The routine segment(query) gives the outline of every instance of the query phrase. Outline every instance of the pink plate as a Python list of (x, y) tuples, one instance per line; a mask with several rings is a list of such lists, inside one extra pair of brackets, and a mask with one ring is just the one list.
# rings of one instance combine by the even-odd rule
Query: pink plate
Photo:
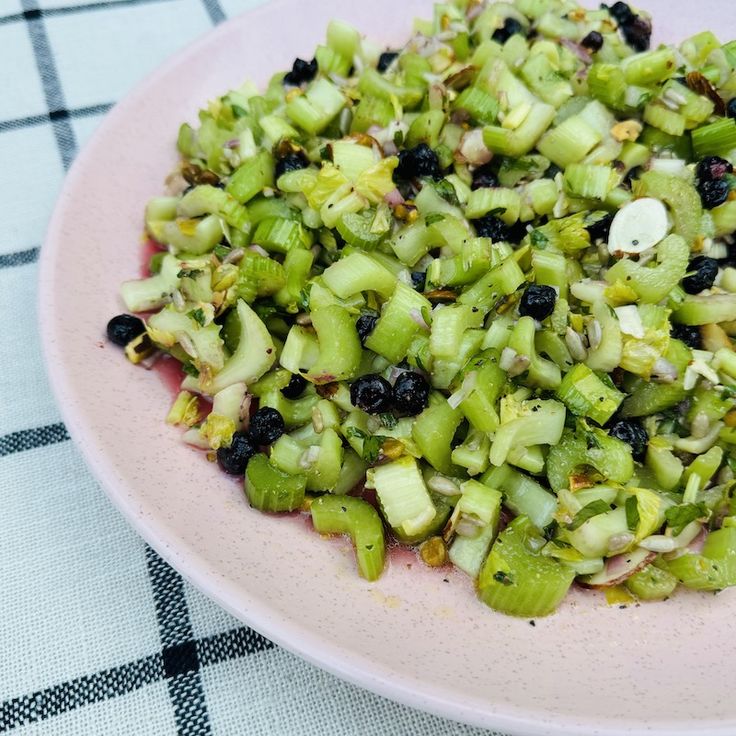
[[(114, 108), (72, 168), (56, 208), (42, 252), (40, 284), (41, 330), (50, 377), (65, 421), (97, 479), (128, 520), (154, 548), (196, 586), (236, 616), (281, 645), (345, 679), (403, 703), (447, 717), (515, 734), (736, 734), (736, 700), (730, 692), (736, 677), (733, 645), (736, 592), (716, 595), (681, 594), (666, 602), (619, 610), (594, 594), (572, 595), (555, 616), (531, 623), (497, 615), (477, 602), (464, 576), (427, 570), (411, 556), (396, 557), (380, 581), (370, 585), (357, 576), (351, 550), (346, 544), (322, 540), (298, 520), (264, 516), (248, 508), (241, 489), (179, 441), (179, 432), (163, 424), (172, 396), (156, 375), (133, 367), (102, 339), (106, 319), (122, 310), (116, 293), (121, 280), (139, 275), (142, 211), (147, 198), (162, 191), (163, 180), (175, 162), (174, 140), (180, 122), (194, 119), (201, 104), (250, 77), (263, 85), (274, 70), (286, 68), (296, 55), (310, 55), (334, 16), (351, 22), (373, 39), (391, 46), (405, 39), (414, 15), (431, 13), (430, 1), (371, 0), (367, 2), (278, 0), (226, 23), (172, 59)], [(736, 35), (736, 17), (723, 0), (640, 0), (655, 16), (659, 39), (679, 39), (703, 29), (712, 28), (725, 40)]]

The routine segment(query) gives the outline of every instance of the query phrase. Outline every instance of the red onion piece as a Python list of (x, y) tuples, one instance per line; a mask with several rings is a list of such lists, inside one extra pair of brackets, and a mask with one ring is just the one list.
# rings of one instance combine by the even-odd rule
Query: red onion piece
[(269, 253), (263, 248), (259, 245), (255, 244), (251, 244), (253, 245), (248, 246), (248, 250), (255, 252), (265, 257), (269, 257)]
[(404, 203), (405, 201), (397, 187), (390, 192), (384, 196), (384, 201), (392, 207), (395, 207)]
[(428, 330), (429, 326), (421, 313), (418, 309), (410, 309), (409, 315), (414, 322), (421, 327)]
[(560, 45), (562, 45), (573, 53), (582, 61), (587, 65), (593, 64), (593, 60), (589, 53), (585, 48), (571, 40), (566, 38), (559, 39)]

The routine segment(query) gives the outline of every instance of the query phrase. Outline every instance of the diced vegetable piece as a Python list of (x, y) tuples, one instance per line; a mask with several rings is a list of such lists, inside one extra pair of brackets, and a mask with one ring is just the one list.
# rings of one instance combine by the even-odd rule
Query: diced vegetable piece
[(261, 511), (274, 512), (281, 512), (292, 511), (299, 508), (303, 504), (306, 484), (306, 476), (302, 474), (298, 475), (292, 475), (282, 472), (271, 464), (266, 456), (262, 454), (257, 454), (249, 461), (245, 475), (245, 491), (251, 506)]
[(359, 571), (363, 577), (370, 581), (376, 580), (383, 570), (385, 561), (385, 546), (382, 521), (376, 511), (368, 502), (349, 496), (340, 496), (324, 495), (314, 500), (310, 506), (311, 518), (317, 532), (324, 534), (346, 534), (350, 536), (355, 547)]
[(579, 364), (566, 374), (557, 390), (557, 395), (573, 414), (590, 418), (602, 426), (616, 412), (625, 396), (615, 388), (607, 377), (605, 381), (584, 364)]
[(437, 513), (415, 459), (410, 457), (403, 457), (398, 460), (371, 468), (367, 474), (367, 485), (374, 487), (384, 515), (390, 525), (408, 535), (413, 535), (419, 533), (433, 522)]
[(513, 521), (499, 536), (481, 570), (478, 582), (478, 592), (481, 599), (486, 605), (509, 615), (531, 617), (548, 615), (556, 609), (566, 594), (575, 576), (575, 572), (551, 558), (542, 556), (539, 552), (532, 551), (536, 542), (540, 551), (545, 541), (536, 531), (527, 518), (522, 516)]

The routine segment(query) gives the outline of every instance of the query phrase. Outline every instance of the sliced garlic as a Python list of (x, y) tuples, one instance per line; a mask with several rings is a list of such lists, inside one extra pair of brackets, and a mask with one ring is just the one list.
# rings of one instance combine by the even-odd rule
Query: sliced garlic
[(641, 198), (628, 203), (617, 212), (611, 224), (608, 246), (609, 253), (638, 254), (654, 246), (666, 237), (670, 228), (666, 207), (661, 201), (651, 198)]
[(628, 306), (616, 307), (614, 310), (619, 321), (621, 332), (641, 340), (645, 335), (645, 329), (639, 311), (635, 305), (626, 305)]

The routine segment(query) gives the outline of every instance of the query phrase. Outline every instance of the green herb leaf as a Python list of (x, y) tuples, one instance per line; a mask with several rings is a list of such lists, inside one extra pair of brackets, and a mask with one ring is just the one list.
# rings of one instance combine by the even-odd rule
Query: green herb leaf
[(206, 321), (206, 316), (202, 308), (198, 308), (188, 312), (187, 316), (195, 320), (200, 326), (204, 326)]
[(244, 108), (232, 102), (231, 107), (233, 115), (236, 119), (246, 116), (248, 112)]
[(379, 415), (379, 417), (383, 426), (388, 429), (393, 429), (397, 425), (398, 421), (396, 417), (392, 414), (387, 412)]
[(493, 575), (493, 579), (505, 586), (509, 586), (513, 584), (513, 579), (508, 573), (498, 570)]
[(444, 215), (440, 213), (429, 213), (425, 218), (425, 225), (428, 227), (437, 222), (441, 221), (445, 219)]
[(665, 511), (665, 518), (672, 531), (675, 536), (679, 535), (686, 526), (693, 521), (703, 518), (707, 518), (709, 514), (708, 509), (703, 502), (695, 504), (692, 503), (675, 506), (670, 508)]
[(546, 249), (549, 243), (549, 239), (544, 233), (537, 229), (534, 229), (530, 234), (530, 240), (532, 247), (542, 250)]
[(231, 251), (231, 247), (221, 244), (215, 246), (213, 253), (218, 259), (223, 260)]
[(455, 206), (459, 205), (459, 202), (455, 188), (449, 181), (443, 179), (434, 184), (435, 189), (442, 198), (450, 204)]
[(189, 362), (184, 362), (181, 366), (183, 372), (187, 375), (192, 376), (196, 378), (199, 377), (200, 372), (193, 363)]
[(566, 526), (568, 530), (573, 531), (579, 528), (584, 523), (595, 516), (608, 512), (611, 506), (602, 500), (596, 500), (589, 503), (585, 506), (576, 514), (571, 523)]
[(563, 549), (571, 548), (573, 546), (572, 545), (562, 540), (558, 539), (554, 538), (556, 539), (551, 539), (550, 541), (554, 546), (558, 548)]
[(640, 518), (638, 507), (638, 502), (637, 497), (633, 495), (626, 499), (625, 506), (627, 525), (628, 529), (633, 532), (637, 529)]
[(369, 463), (374, 463), (378, 457), (382, 446), (387, 437), (379, 435), (371, 435), (356, 427), (348, 427), (346, 431), (346, 437), (351, 438), (357, 438), (363, 440), (362, 459)]
[(384, 442), (387, 438), (380, 435), (372, 435), (364, 439), (362, 457), (364, 461), (370, 464), (375, 462), (377, 460)]
[(369, 435), (360, 429), (356, 427), (347, 427), (346, 432), (346, 437), (351, 438), (366, 439)]

